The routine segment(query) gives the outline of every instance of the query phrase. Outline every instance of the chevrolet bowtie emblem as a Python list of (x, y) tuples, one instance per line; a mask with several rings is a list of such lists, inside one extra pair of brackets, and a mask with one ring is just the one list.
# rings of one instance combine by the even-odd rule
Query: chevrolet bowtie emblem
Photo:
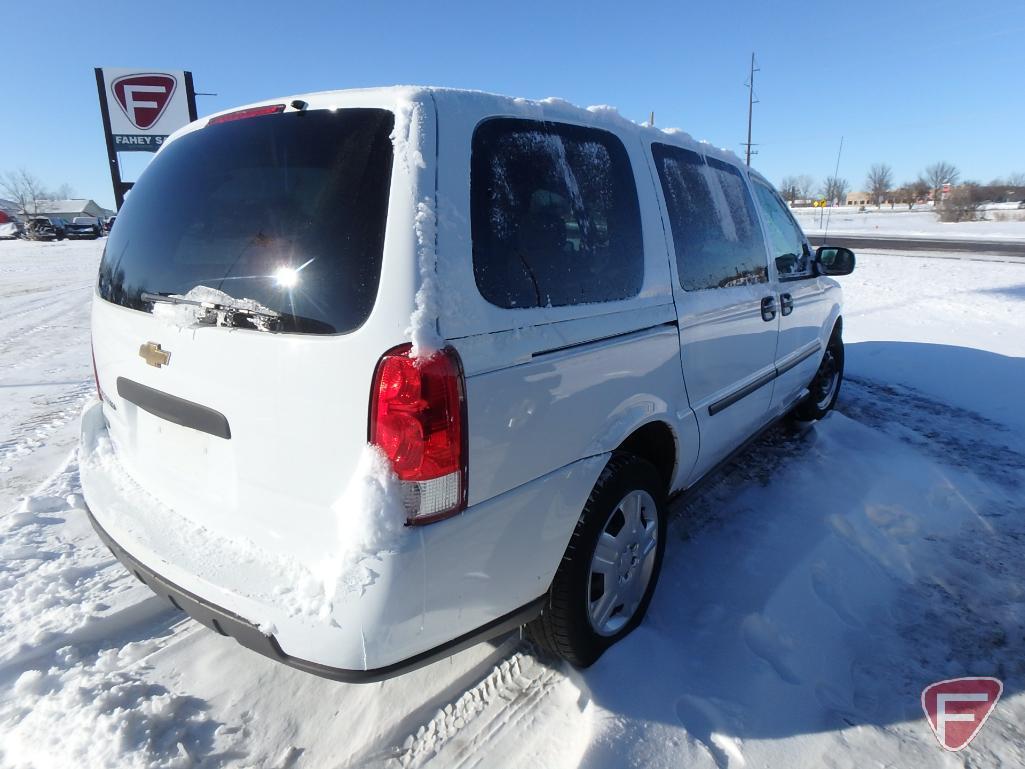
[(171, 354), (169, 351), (162, 350), (160, 344), (152, 342), (148, 342), (140, 346), (139, 351), (139, 356), (143, 358), (147, 364), (158, 368), (168, 364)]

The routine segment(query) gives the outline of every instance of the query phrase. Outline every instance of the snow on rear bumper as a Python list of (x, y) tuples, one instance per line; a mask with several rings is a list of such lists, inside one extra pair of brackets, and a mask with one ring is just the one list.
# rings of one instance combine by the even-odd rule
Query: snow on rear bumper
[(433, 525), (407, 529), (403, 546), (373, 561), (369, 580), (311, 612), (309, 601), (296, 603), (295, 597), (316, 588), (316, 568), (291, 560), (288, 553), (266, 553), (240, 541), (226, 541), (169, 510), (126, 475), (110, 448), (102, 406), (97, 402), (83, 414), (80, 466), (84, 496), (96, 530), (118, 559), (153, 589), (208, 626), (269, 657), (319, 675), (346, 681), (372, 681), (402, 673), (517, 626), (537, 613), (583, 505), (608, 456), (584, 459), (465, 511), (462, 515)]

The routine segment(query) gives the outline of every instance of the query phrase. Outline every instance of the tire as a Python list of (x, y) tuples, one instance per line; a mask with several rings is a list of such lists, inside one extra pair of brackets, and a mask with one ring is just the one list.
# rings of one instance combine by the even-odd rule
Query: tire
[(818, 369), (809, 386), (809, 394), (794, 411), (796, 418), (803, 421), (814, 421), (822, 419), (833, 409), (838, 398), (843, 378), (844, 364), (844, 347), (840, 333), (834, 333), (829, 342)]
[[(611, 457), (588, 498), (553, 581), (542, 614), (527, 626), (528, 635), (543, 648), (579, 667), (589, 667), (611, 646), (631, 632), (642, 621), (655, 589), (665, 549), (667, 523), (664, 482), (652, 464), (631, 454), (618, 452)], [(603, 544), (602, 553), (611, 557), (604, 561), (597, 560), (600, 539)], [(603, 623), (600, 618), (603, 609), (608, 617)]]

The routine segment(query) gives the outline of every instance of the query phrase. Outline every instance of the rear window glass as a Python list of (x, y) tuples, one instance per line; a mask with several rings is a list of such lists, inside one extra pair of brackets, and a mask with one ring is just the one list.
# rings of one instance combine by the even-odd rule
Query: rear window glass
[(621, 141), (609, 132), (570, 125), (504, 118), (483, 122), (474, 134), (471, 169), (471, 210), (474, 276), (479, 290), (487, 301), (504, 308), (559, 306), (619, 300), (638, 295), (643, 281), (643, 257), (638, 200), (631, 165)]
[(323, 334), (343, 333), (359, 327), (370, 314), (378, 290), (392, 166), (392, 112), (376, 109), (344, 109), (254, 117), (205, 127), (174, 140), (157, 155), (128, 196), (110, 236), (100, 268), (99, 293), (104, 299), (133, 309), (151, 310), (141, 294), (187, 295), (192, 289), (212, 289), (281, 314), (278, 331)]
[(764, 282), (768, 280), (765, 248), (751, 196), (739, 171), (731, 165), (686, 149), (655, 143), (652, 149), (669, 216), (681, 285), (686, 290), (698, 290)]

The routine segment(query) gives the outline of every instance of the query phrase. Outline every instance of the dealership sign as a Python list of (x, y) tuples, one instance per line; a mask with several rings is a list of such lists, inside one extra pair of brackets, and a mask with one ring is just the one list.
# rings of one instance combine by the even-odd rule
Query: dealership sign
[(190, 73), (182, 71), (159, 71), (116, 68), (102, 68), (97, 70), (97, 81), (100, 92), (101, 107), (116, 151), (156, 151), (169, 134), (195, 119), (195, 100)]
[(96, 68), (95, 73), (114, 188), (119, 209), (125, 193), (131, 185), (121, 181), (117, 156), (121, 152), (156, 152), (170, 134), (196, 119), (195, 95), (191, 72), (120, 68)]

